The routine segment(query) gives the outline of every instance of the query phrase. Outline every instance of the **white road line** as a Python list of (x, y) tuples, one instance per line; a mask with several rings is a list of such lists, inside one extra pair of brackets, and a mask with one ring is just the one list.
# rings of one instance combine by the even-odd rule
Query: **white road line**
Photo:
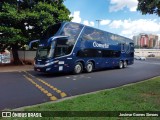
[(160, 63), (154, 63), (142, 61), (144, 62), (141, 61), (138, 61), (139, 63), (152, 64), (160, 65)]

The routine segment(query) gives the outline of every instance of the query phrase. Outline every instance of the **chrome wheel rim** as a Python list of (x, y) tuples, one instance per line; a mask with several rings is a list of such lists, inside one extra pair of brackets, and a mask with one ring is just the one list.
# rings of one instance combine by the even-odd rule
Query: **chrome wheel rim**
[(93, 67), (91, 63), (90, 62), (87, 66), (87, 71), (90, 72), (92, 71)]
[(127, 66), (126, 60), (124, 63), (124, 67), (128, 67)]
[(82, 65), (77, 64), (75, 67), (75, 71), (76, 73), (80, 73), (82, 69), (81, 66)]
[(120, 60), (119, 67), (122, 68), (123, 68), (122, 60), (121, 62)]

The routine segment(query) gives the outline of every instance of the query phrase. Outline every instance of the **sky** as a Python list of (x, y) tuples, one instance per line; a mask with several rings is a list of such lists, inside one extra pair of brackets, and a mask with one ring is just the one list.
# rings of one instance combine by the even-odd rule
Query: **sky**
[[(154, 14), (150, 15), (142, 15), (141, 12), (140, 12), (136, 10), (138, 2), (137, 0), (65, 0), (64, 4), (70, 11), (71, 12), (70, 16), (73, 17), (72, 22), (75, 22), (80, 23), (107, 31), (113, 33), (121, 35), (126, 37), (131, 38), (135, 35), (137, 35), (140, 33), (155, 34), (159, 35), (159, 40), (160, 38), (160, 17)], [(97, 20), (100, 20), (99, 25)]]

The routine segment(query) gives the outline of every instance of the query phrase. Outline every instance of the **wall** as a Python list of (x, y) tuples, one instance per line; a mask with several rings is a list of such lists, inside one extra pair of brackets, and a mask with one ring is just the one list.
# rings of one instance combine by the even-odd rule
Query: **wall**
[(148, 57), (148, 55), (153, 54), (156, 56), (154, 57), (160, 57), (160, 49), (135, 49), (135, 55), (139, 56), (143, 56)]
[[(36, 51), (18, 51), (19, 56), (20, 60), (27, 64), (33, 64), (34, 63), (34, 59), (36, 56)], [(13, 60), (13, 57), (11, 52), (11, 60)]]

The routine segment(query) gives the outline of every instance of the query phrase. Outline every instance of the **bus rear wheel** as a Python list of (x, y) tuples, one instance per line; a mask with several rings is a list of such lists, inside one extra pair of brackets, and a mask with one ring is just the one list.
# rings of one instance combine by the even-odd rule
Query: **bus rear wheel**
[(83, 68), (83, 66), (81, 62), (77, 62), (75, 65), (74, 70), (75, 75), (76, 74), (80, 74), (82, 72)]
[(86, 71), (88, 72), (92, 72), (93, 70), (93, 63), (92, 62), (88, 62), (86, 66)]
[(120, 61), (119, 64), (119, 69), (122, 69), (123, 67), (123, 61)]
[(127, 61), (124, 61), (123, 63), (123, 67), (126, 68), (127, 66)]

